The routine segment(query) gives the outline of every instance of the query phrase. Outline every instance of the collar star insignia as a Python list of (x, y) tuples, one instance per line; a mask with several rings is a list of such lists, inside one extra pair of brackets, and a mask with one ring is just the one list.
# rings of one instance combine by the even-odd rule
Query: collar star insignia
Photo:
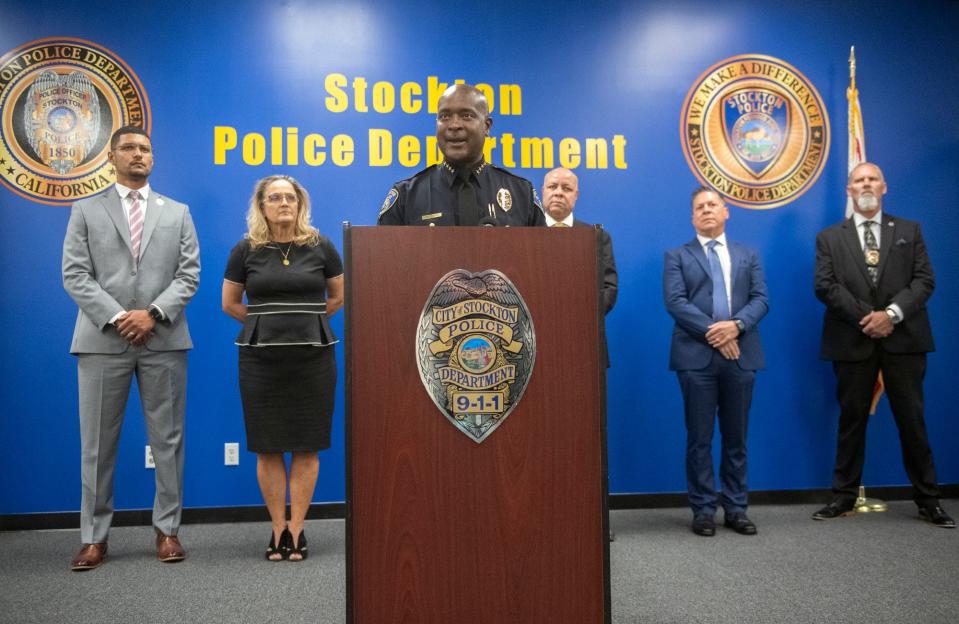
[[(442, 165), (450, 174), (456, 175), (457, 171), (455, 168), (446, 161), (443, 161)], [(487, 167), (488, 163), (484, 161), (474, 169), (472, 173), (475, 175), (477, 175)]]

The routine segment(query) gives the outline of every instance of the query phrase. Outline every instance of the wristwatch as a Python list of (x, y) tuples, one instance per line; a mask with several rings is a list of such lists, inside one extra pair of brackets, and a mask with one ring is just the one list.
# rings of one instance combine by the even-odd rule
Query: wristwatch
[(157, 322), (164, 320), (161, 311), (155, 306), (151, 306), (148, 311), (150, 316)]
[(746, 329), (745, 325), (743, 321), (739, 319), (733, 319), (733, 320), (736, 325), (738, 329), (740, 334), (741, 334), (745, 333)]
[(902, 320), (892, 307), (889, 307), (884, 310), (890, 320), (894, 325), (900, 322)]

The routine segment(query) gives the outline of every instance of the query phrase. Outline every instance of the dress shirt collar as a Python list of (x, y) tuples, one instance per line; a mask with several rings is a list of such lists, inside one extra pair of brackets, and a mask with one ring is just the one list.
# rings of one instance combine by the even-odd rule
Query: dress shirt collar
[[(567, 217), (560, 221), (562, 223), (569, 227), (573, 227), (574, 220), (573, 213), (571, 212)], [(547, 226), (550, 227), (554, 226), (557, 222), (557, 220), (553, 219), (548, 212), (544, 211), (544, 214)]]
[(128, 194), (133, 190), (137, 190), (144, 201), (148, 199), (150, 192), (150, 186), (147, 184), (141, 188), (137, 189), (132, 189), (119, 183), (115, 183), (115, 188), (121, 199), (122, 200), (126, 199)]
[(868, 218), (857, 212), (853, 212), (853, 219), (857, 230), (861, 230), (862, 224), (868, 221), (873, 221), (878, 225), (882, 225), (882, 211), (880, 208), (872, 217)]
[(716, 240), (721, 247), (727, 247), (725, 233), (725, 231), (718, 236), (714, 239), (712, 239), (697, 233), (697, 239), (703, 248), (708, 251), (708, 249), (706, 246), (708, 242), (712, 240)]

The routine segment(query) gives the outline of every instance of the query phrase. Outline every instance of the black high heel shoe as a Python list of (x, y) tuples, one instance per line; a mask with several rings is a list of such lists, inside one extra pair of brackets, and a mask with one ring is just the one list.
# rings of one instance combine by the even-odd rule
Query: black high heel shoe
[[(275, 562), (281, 561), (287, 558), (291, 548), (290, 544), (292, 537), (288, 529), (284, 529), (280, 536), (279, 545), (275, 541), (275, 535), (271, 530), (271, 538), (265, 556), (268, 561)], [(272, 558), (279, 553), (280, 558)]]
[[(290, 549), (287, 555), (288, 561), (302, 561), (307, 559), (308, 555), (307, 540), (305, 536), (305, 530), (301, 530), (298, 540), (294, 541), (291, 533), (288, 532), (290, 542)], [(299, 559), (294, 559), (291, 555), (299, 555)]]

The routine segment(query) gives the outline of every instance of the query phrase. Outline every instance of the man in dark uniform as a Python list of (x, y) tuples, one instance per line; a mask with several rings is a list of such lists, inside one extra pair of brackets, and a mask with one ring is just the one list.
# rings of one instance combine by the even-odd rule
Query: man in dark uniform
[(486, 162), (482, 154), (492, 121), (486, 97), (472, 85), (456, 84), (446, 90), (439, 100), (436, 127), (437, 142), (444, 155), (444, 161), (420, 171), (412, 177), (394, 184), (381, 208), (378, 219), (378, 225), (468, 225), (531, 226), (545, 225), (544, 216), (532, 184), (527, 180)]

